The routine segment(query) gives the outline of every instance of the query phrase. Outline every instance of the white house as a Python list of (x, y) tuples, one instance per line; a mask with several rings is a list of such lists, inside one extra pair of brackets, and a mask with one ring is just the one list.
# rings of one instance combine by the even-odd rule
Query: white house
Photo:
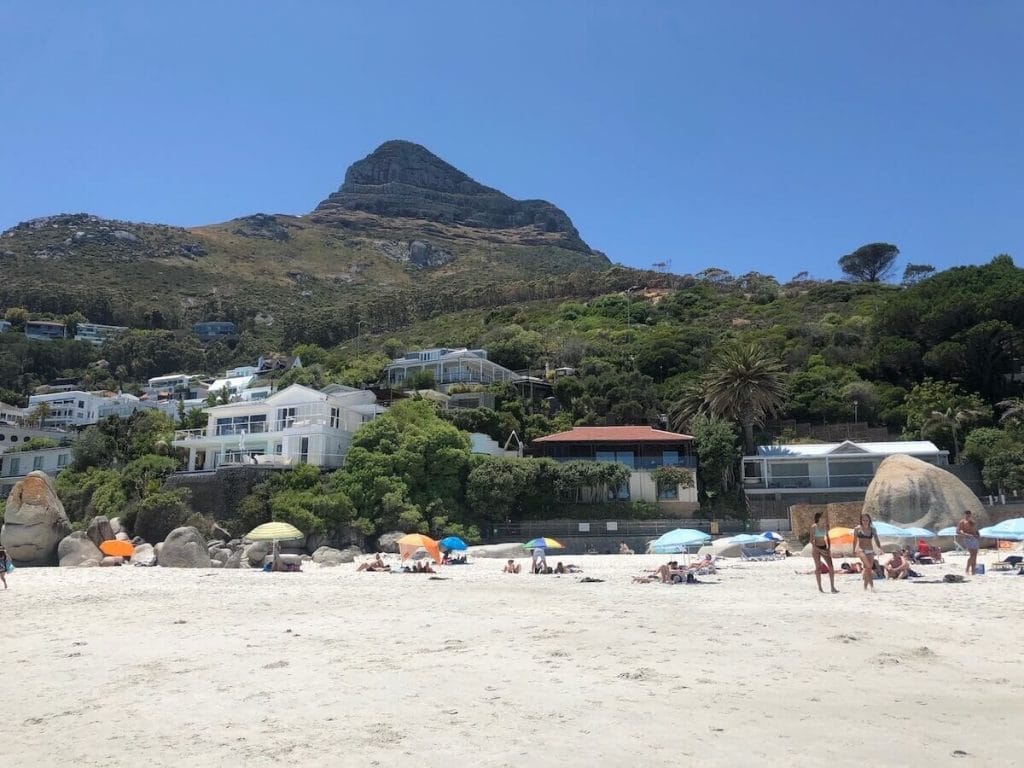
[(851, 493), (861, 495), (870, 483), (882, 461), (890, 455), (905, 454), (939, 466), (948, 465), (948, 452), (940, 449), (928, 441), (866, 442), (856, 443), (848, 440), (841, 443), (800, 444), (758, 446), (756, 456), (745, 456), (742, 461), (744, 487), (748, 496), (806, 496), (810, 494)]
[(97, 394), (78, 390), (64, 391), (30, 396), (28, 410), (32, 411), (41, 404), (46, 404), (51, 412), (44, 421), (42, 426), (62, 428), (82, 427), (94, 424), (100, 419), (100, 408), (106, 399)]
[(187, 449), (189, 453), (188, 470), (212, 470), (227, 464), (259, 464), (280, 465), (311, 464), (322, 467), (337, 467), (342, 465), (355, 431), (382, 411), (371, 391), (334, 386), (330, 392), (322, 392), (300, 385), (292, 385), (264, 399), (238, 402), (205, 408), (209, 423), (204, 429), (177, 431), (173, 446)]
[(392, 360), (385, 370), (386, 381), (393, 388), (405, 388), (405, 382), (414, 374), (426, 371), (433, 375), (435, 386), (441, 391), (446, 391), (451, 385), (463, 383), (486, 384), (515, 381), (518, 377), (514, 372), (487, 359), (487, 351), (480, 349), (431, 348), (407, 353), (402, 357)]
[(0, 453), (16, 450), (24, 445), (27, 441), (37, 438), (50, 439), (62, 444), (69, 442), (72, 436), (62, 430), (44, 429), (0, 423)]
[(36, 470), (42, 471), (49, 475), (54, 476), (62, 469), (70, 464), (72, 459), (70, 446), (0, 454), (0, 498), (6, 498), (15, 484), (30, 472)]
[(27, 409), (17, 407), (0, 401), (0, 424), (16, 424), (21, 422), (28, 413)]

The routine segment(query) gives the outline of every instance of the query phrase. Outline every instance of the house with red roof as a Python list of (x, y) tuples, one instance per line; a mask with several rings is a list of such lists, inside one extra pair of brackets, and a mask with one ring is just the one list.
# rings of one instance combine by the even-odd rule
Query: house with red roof
[(618, 489), (608, 489), (609, 501), (647, 501), (666, 508), (666, 512), (682, 513), (694, 511), (698, 508), (696, 484), (686, 487), (682, 484), (659, 480), (657, 470), (662, 467), (685, 469), (692, 473), (696, 473), (697, 459), (693, 449), (693, 438), (689, 435), (656, 429), (648, 426), (581, 427), (535, 439), (531, 444), (531, 454), (561, 462), (576, 461), (597, 461), (616, 462), (626, 465), (631, 471), (629, 482)]

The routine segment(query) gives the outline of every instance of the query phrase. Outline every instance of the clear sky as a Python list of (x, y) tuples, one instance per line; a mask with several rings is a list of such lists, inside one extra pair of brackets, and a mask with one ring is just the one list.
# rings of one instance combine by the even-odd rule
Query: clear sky
[(567, 211), (586, 240), (618, 262), (643, 267), (669, 259), (675, 273), (717, 266), (739, 273), (757, 269), (786, 280), (805, 268), (818, 277), (838, 277), (836, 258), (869, 241), (894, 242), (908, 261), (944, 266), (983, 262), (1003, 251), (1024, 262), (1024, 4), (1017, 0), (790, 0), (623, 2), (450, 0), (367, 2), (31, 2), (0, 0), (0, 229), (34, 216), (83, 210), (108, 217), (186, 225), (211, 223), (255, 212), (305, 213), (340, 184), (346, 167), (388, 138), (419, 142), (478, 180), (515, 196), (547, 198)]

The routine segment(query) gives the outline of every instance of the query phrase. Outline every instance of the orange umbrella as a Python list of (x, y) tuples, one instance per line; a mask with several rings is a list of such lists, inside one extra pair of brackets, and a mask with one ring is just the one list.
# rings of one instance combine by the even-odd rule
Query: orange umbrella
[(104, 541), (101, 543), (99, 548), (104, 555), (113, 556), (131, 557), (134, 552), (134, 547), (131, 542), (113, 539)]
[(436, 563), (440, 563), (441, 559), (438, 542), (429, 537), (422, 534), (407, 534), (397, 541), (398, 546), (403, 560), (407, 559), (420, 548), (425, 549)]
[(844, 527), (834, 527), (827, 532), (832, 546), (853, 545), (853, 529)]

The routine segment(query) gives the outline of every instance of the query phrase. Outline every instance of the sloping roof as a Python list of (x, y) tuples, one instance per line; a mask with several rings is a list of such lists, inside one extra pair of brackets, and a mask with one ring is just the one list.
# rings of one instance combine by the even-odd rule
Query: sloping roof
[(658, 430), (648, 426), (616, 426), (612, 427), (577, 427), (571, 430), (535, 439), (533, 443), (576, 442), (677, 442), (693, 440), (692, 436), (662, 430)]
[(906, 454), (911, 456), (945, 454), (933, 442), (925, 441), (861, 442), (845, 441), (841, 443), (795, 444), (757, 446), (757, 455), (761, 457), (822, 457), (828, 455), (836, 456), (879, 455)]

